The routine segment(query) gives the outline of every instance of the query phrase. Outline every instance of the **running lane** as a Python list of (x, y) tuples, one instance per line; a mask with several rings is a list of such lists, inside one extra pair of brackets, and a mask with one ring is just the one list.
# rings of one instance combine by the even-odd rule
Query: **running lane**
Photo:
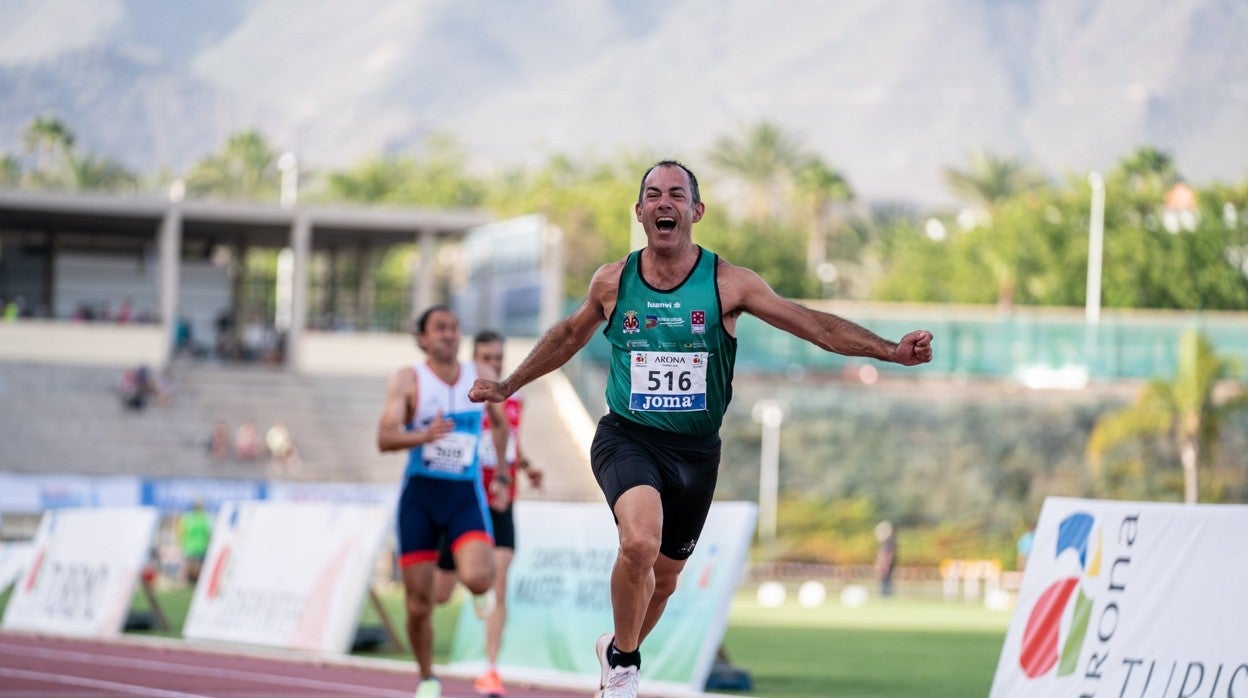
[[(189, 648), (173, 640), (111, 641), (49, 637), (0, 632), (0, 697), (9, 698), (74, 698), (122, 696), (169, 698), (326, 698), (334, 696), (368, 698), (411, 698), (417, 682), (414, 669), (402, 668), (401, 662), (309, 660), (265, 652), (245, 654)], [(592, 687), (579, 691), (542, 687), (508, 685), (508, 698), (560, 698), (590, 695)], [(443, 698), (477, 698), (470, 681), (443, 675)]]

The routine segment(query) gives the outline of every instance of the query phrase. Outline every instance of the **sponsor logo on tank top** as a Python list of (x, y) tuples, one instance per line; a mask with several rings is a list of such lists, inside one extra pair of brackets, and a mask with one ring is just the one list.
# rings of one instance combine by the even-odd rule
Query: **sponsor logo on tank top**
[(626, 310), (622, 320), (622, 332), (625, 334), (631, 334), (640, 332), (640, 326), (637, 315), (637, 311), (633, 310)]

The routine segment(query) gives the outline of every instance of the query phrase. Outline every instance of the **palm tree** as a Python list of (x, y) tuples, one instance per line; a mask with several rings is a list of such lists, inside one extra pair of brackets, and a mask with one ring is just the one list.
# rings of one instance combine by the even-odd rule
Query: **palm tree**
[(1141, 192), (1158, 192), (1163, 191), (1181, 179), (1176, 165), (1169, 155), (1157, 149), (1145, 146), (1136, 149), (1119, 161), (1115, 174), (1127, 182), (1134, 191)]
[(70, 152), (64, 175), (64, 183), (68, 189), (83, 191), (89, 190), (114, 192), (126, 190), (132, 191), (138, 187), (138, 176), (116, 160), (108, 156), (91, 154), (80, 157)]
[(713, 165), (743, 181), (750, 193), (746, 209), (746, 217), (751, 220), (761, 222), (767, 219), (773, 203), (777, 200), (782, 186), (801, 161), (802, 153), (799, 144), (778, 126), (769, 122), (761, 122), (749, 128), (740, 141), (726, 136), (718, 140), (709, 155), (709, 160)]
[(808, 269), (815, 272), (821, 264), (827, 260), (827, 238), (833, 224), (833, 215), (836, 205), (850, 203), (855, 197), (852, 187), (841, 173), (833, 169), (817, 156), (809, 156), (799, 165), (795, 177), (796, 194), (810, 218), (810, 237), (807, 256)]
[(1230, 362), (1218, 356), (1205, 336), (1192, 329), (1180, 338), (1177, 374), (1172, 381), (1153, 380), (1145, 386), (1132, 404), (1101, 417), (1093, 429), (1087, 445), (1087, 452), (1093, 467), (1098, 469), (1106, 456), (1123, 443), (1149, 437), (1171, 438), (1178, 452), (1183, 473), (1184, 501), (1191, 504), (1197, 501), (1197, 475), (1217, 444), (1221, 426), (1230, 412), (1248, 406), (1248, 391), (1238, 390), (1227, 398), (1217, 392), (1218, 382), (1230, 374)]
[(72, 149), (75, 141), (75, 135), (60, 119), (52, 115), (45, 115), (33, 119), (27, 127), (24, 134), (24, 142), (27, 152), (36, 153), (36, 171), (46, 173), (52, 166), (52, 158), (58, 152), (63, 156), (68, 154)]
[[(1043, 174), (1020, 159), (1000, 156), (984, 151), (975, 151), (970, 156), (969, 168), (963, 170), (944, 168), (944, 177), (951, 190), (957, 195), (986, 211), (990, 211), (1006, 201), (1021, 194), (1039, 189), (1047, 185), (1047, 181)], [(990, 247), (982, 249), (985, 263), (991, 270), (998, 287), (998, 304), (1004, 309), (1013, 305), (1017, 282), (1017, 273), (1012, 259)]]
[(11, 155), (5, 154), (0, 159), (0, 186), (11, 187), (16, 187), (21, 183), (22, 170), (21, 163), (19, 159)]
[(944, 168), (944, 179), (955, 194), (988, 209), (1003, 201), (1025, 192), (1041, 188), (1048, 183), (1043, 174), (1020, 159), (998, 156), (989, 152), (977, 151), (971, 154), (969, 168), (965, 170)]
[(228, 138), (221, 151), (202, 160), (194, 165), (186, 179), (187, 191), (193, 194), (225, 198), (276, 199), (279, 188), (280, 178), (276, 166), (276, 154), (261, 133), (255, 130), (234, 133)]

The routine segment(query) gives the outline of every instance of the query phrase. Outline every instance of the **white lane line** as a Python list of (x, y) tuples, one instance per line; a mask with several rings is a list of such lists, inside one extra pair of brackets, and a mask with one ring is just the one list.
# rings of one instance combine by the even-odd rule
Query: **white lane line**
[(146, 687), (88, 678), (42, 672), (0, 667), (0, 677), (20, 678), (97, 689), (108, 690), (141, 696), (150, 696), (156, 698), (211, 698), (202, 694), (187, 693)]
[(106, 665), (181, 675), (190, 675), (266, 683), (290, 688), (294, 687), (343, 692), (349, 695), (403, 698), (410, 698), (411, 692), (407, 691), (361, 686), (356, 684), (225, 668), (221, 667), (178, 663), (174, 661), (163, 661), (114, 656), (79, 651), (28, 647), (0, 642), (0, 654), (18, 655), (95, 665)]

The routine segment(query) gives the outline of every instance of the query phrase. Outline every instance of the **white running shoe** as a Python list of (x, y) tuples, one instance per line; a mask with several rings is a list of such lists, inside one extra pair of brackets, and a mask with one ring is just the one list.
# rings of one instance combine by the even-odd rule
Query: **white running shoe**
[(441, 698), (441, 691), (440, 682), (435, 678), (429, 678), (421, 681), (415, 694), (415, 698)]
[(610, 667), (608, 657), (608, 653), (614, 637), (613, 633), (608, 632), (601, 635), (596, 642), (595, 652), (600, 664), (600, 676), (599, 695), (601, 695), (601, 691), (605, 688), (610, 671)]
[(611, 668), (604, 688), (600, 694), (601, 698), (637, 698), (640, 677), (638, 666), (620, 666)]
[(600, 682), (600, 690), (595, 694), (595, 698), (636, 698), (639, 685), (639, 667), (633, 666), (610, 667), (608, 653), (614, 637), (613, 633), (603, 633), (596, 642), (596, 653), (601, 667)]

